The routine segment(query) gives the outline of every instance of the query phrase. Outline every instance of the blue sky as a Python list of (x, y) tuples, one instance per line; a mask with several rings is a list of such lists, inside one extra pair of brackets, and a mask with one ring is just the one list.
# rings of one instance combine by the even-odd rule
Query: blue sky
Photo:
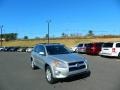
[(79, 33), (83, 35), (85, 35), (88, 31), (89, 30), (94, 30), (92, 31), (96, 34), (115, 34), (120, 35), (120, 1), (118, 0), (0, 0), (0, 25), (4, 25), (4, 29), (3, 32), (6, 33), (11, 33), (13, 32), (18, 33), (19, 38), (21, 38), (27, 35), (27, 36), (31, 38), (38, 37), (44, 37), (47, 32), (47, 25), (46, 21), (50, 19), (51, 19), (50, 28), (50, 35), (53, 36), (59, 36), (64, 32), (69, 34), (72, 33)]

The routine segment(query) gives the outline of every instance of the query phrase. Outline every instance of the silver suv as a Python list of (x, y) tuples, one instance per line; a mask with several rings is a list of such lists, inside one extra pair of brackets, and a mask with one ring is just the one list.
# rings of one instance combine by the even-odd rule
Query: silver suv
[(86, 74), (90, 73), (90, 69), (89, 71), (87, 60), (83, 57), (78, 54), (74, 53), (71, 53), (70, 50), (63, 45), (61, 44), (40, 44), (36, 45), (33, 49), (33, 50), (31, 54), (31, 63), (32, 69), (36, 69), (36, 67), (37, 67), (43, 70), (44, 72), (45, 70), (46, 79), (50, 84), (55, 83), (57, 79), (64, 78), (68, 78), (66, 77), (72, 76), (74, 75), (83, 73)]

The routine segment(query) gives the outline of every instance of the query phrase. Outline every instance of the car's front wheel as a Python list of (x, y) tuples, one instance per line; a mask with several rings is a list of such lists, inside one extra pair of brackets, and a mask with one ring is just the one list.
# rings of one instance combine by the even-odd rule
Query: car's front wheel
[(31, 60), (31, 66), (34, 71), (37, 67), (34, 62), (34, 60)]
[(54, 84), (56, 80), (55, 79), (54, 77), (53, 79), (53, 75), (50, 67), (48, 66), (47, 65), (45, 72), (46, 76), (46, 80), (49, 82), (47, 83)]

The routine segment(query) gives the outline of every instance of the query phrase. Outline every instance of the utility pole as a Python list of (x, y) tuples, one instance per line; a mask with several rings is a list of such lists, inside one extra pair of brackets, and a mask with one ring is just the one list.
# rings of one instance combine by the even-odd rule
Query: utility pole
[(47, 24), (48, 30), (48, 45), (49, 43), (49, 38), (50, 40), (49, 35), (50, 37), (49, 32), (51, 20), (47, 20)]
[(0, 26), (1, 32), (1, 48), (2, 46), (2, 35), (3, 25)]

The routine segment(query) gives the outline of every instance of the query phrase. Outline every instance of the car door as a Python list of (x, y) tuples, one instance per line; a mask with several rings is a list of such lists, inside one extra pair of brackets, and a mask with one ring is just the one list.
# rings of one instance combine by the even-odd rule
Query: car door
[(44, 69), (45, 62), (46, 54), (45, 49), (43, 45), (39, 45), (37, 48), (37, 63), (38, 67), (41, 67), (39, 68)]

